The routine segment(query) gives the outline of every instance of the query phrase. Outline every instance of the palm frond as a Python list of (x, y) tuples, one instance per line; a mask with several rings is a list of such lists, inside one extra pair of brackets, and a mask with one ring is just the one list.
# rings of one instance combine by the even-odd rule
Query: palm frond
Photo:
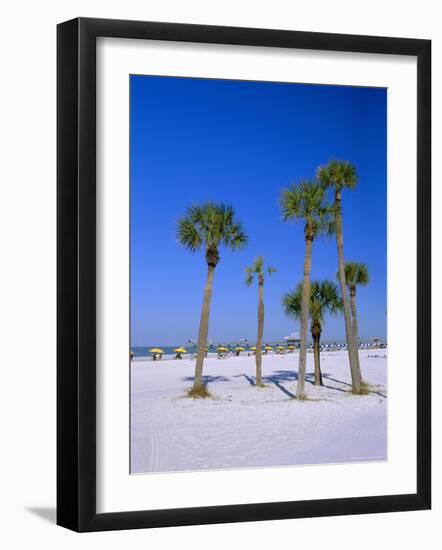
[(277, 270), (273, 267), (265, 268), (264, 260), (264, 256), (258, 256), (254, 261), (251, 266), (245, 268), (246, 270), (246, 283), (249, 287), (253, 282), (255, 276), (264, 278), (265, 271), (269, 276)]
[(319, 167), (317, 171), (317, 178), (323, 187), (324, 188), (332, 188), (336, 190), (340, 190), (344, 188), (354, 189), (357, 185), (358, 179), (356, 167), (348, 161), (331, 160), (327, 165)]
[(343, 304), (340, 292), (338, 286), (332, 281), (328, 280), (324, 280), (319, 283), (319, 294), (317, 299), (321, 306), (323, 315), (326, 312), (335, 315), (343, 310)]
[[(310, 294), (309, 315), (311, 319), (323, 325), (326, 313), (335, 315), (342, 311), (343, 306), (339, 290), (337, 285), (331, 281), (327, 280), (312, 280), (310, 288)], [(296, 287), (294, 291), (284, 294), (282, 301), (284, 313), (288, 316), (295, 319), (300, 319), (302, 298), (303, 283), (301, 281)]]
[(245, 268), (246, 273), (246, 277), (245, 282), (246, 286), (250, 287), (253, 283), (254, 279), (254, 274), (253, 270), (249, 267)]
[(198, 231), (196, 226), (192, 222), (187, 215), (179, 220), (178, 221), (177, 235), (179, 243), (191, 251), (195, 252), (201, 248), (203, 241), (201, 234)]
[(343, 187), (350, 188), (348, 189), (353, 189), (357, 186), (358, 178), (356, 167), (348, 161), (343, 161), (341, 164), (341, 171)]
[(333, 217), (330, 205), (326, 202), (325, 191), (318, 181), (312, 181), (302, 180), (298, 185), (294, 185), (282, 191), (280, 202), (282, 213), (282, 217), (284, 221), (304, 221), (306, 232), (315, 234), (331, 232), (332, 227), (331, 222)]
[(180, 243), (193, 252), (198, 251), (204, 244), (207, 249), (215, 253), (220, 245), (225, 245), (233, 251), (244, 247), (247, 243), (247, 235), (241, 223), (235, 219), (235, 213), (233, 207), (222, 203), (218, 204), (216, 203), (208, 202), (201, 204), (195, 204), (188, 207), (184, 216), (178, 220), (177, 238)]
[(223, 227), (223, 235), (222, 242), (229, 248), (234, 251), (244, 248), (248, 242), (248, 237), (240, 222), (235, 222)]
[(302, 292), (303, 286), (302, 282), (297, 285), (294, 291), (285, 293), (282, 298), (282, 303), (284, 314), (288, 317), (295, 319), (300, 319), (302, 306)]
[[(368, 268), (365, 264), (361, 263), (353, 262), (346, 262), (345, 267), (345, 277), (348, 288), (353, 288), (357, 286), (357, 285), (364, 286), (368, 284), (370, 279), (369, 274)], [(337, 276), (339, 280), (339, 272)]]
[(292, 185), (291, 187), (286, 189), (282, 192), (280, 200), (280, 204), (282, 212), (282, 217), (284, 221), (294, 220), (303, 218), (302, 197), (300, 186)]

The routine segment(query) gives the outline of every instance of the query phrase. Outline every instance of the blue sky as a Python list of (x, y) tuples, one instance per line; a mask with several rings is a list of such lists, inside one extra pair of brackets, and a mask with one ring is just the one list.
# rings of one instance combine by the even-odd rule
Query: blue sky
[[(231, 203), (249, 236), (248, 248), (235, 254), (222, 248), (220, 264), (216, 267), (209, 336), (215, 342), (235, 341), (244, 337), (254, 340), (256, 331), (257, 287), (247, 288), (244, 283), (244, 269), (258, 255), (264, 255), (266, 262), (278, 270), (265, 285), (265, 340), (273, 341), (299, 329), (298, 324), (286, 318), (281, 310), (281, 296), (301, 281), (304, 252), (303, 225), (282, 222), (279, 206), (281, 189), (304, 178), (312, 178), (318, 166), (333, 158), (348, 160), (356, 165), (360, 183), (355, 191), (345, 191), (343, 199), (345, 259), (367, 263), (371, 277), (370, 285), (358, 291), (359, 332), (362, 338), (386, 337), (386, 122), (387, 94), (385, 89), (163, 77), (130, 76), (131, 114), (130, 118), (131, 208), (131, 345), (177, 345), (197, 336), (206, 270), (203, 252), (192, 254), (177, 244), (176, 223), (189, 204), (210, 201)], [(337, 264), (335, 240), (320, 239), (313, 244), (312, 278), (335, 278)], [(323, 332), (323, 339), (344, 340), (344, 319), (327, 317)]]

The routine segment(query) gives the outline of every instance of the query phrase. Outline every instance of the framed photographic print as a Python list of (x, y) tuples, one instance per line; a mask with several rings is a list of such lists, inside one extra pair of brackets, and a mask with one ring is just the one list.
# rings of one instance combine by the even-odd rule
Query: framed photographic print
[(431, 45), (429, 40), (81, 18), (58, 25), (58, 486), (57, 523), (76, 532), (428, 509), (431, 501), (430, 213)]

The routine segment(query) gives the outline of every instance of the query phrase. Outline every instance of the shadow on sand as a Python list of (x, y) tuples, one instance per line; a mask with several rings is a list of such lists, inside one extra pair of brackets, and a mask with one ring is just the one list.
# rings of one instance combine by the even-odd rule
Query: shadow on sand
[[(332, 377), (328, 374), (323, 374), (323, 378), (327, 378), (327, 380), (333, 381), (333, 382), (341, 384), (350, 388), (352, 388), (351, 384)], [(369, 388), (368, 393), (372, 393), (378, 395), (383, 398), (385, 399), (388, 397), (379, 391), (374, 389), (370, 389)], [(349, 390), (344, 390), (337, 388), (332, 387), (334, 388), (331, 389), (339, 389), (339, 391), (347, 391)]]
[[(270, 375), (262, 377), (264, 384), (272, 383), (275, 386), (288, 397), (292, 399), (296, 399), (296, 395), (291, 391), (285, 387), (284, 382), (294, 382), (298, 380), (298, 372), (291, 370), (276, 370)], [(332, 390), (348, 394), (349, 390), (341, 387), (324, 383), (325, 380), (338, 384), (347, 388), (352, 388), (351, 384), (335, 378), (328, 373), (322, 373), (323, 382), (322, 387)], [(216, 382), (222, 382), (229, 381), (229, 378), (222, 376), (211, 376), (207, 375), (203, 377), (203, 384), (206, 386), (211, 383)], [(255, 377), (243, 373), (239, 375), (235, 375), (234, 378), (243, 377), (252, 386), (256, 386), (256, 382)], [(314, 373), (306, 373), (306, 382), (314, 386)], [(373, 393), (378, 395), (383, 398), (387, 396), (378, 391), (370, 388), (369, 393)], [(193, 382), (195, 377), (186, 377), (182, 379), (187, 382)]]
[[(291, 380), (297, 380), (297, 374), (293, 371), (275, 371), (275, 375), (268, 376), (264, 376), (263, 379), (264, 384), (271, 383), (275, 385), (279, 390), (292, 399), (296, 399), (296, 395), (283, 386), (281, 382)], [(243, 374), (235, 376), (237, 377), (244, 377), (251, 386), (256, 386), (256, 378), (249, 375)], [(288, 374), (282, 374), (280, 373), (290, 373)]]
[[(264, 383), (273, 383), (279, 390), (292, 399), (296, 398), (296, 395), (293, 393), (282, 384), (285, 382), (294, 382), (298, 380), (298, 372), (291, 370), (278, 370), (270, 375), (263, 377)], [(333, 378), (327, 373), (322, 373), (323, 383), (322, 387), (333, 390), (345, 393), (348, 391), (339, 387), (324, 384), (324, 378), (343, 385), (351, 387), (352, 385)], [(306, 373), (306, 382), (314, 386), (314, 373)], [(250, 385), (255, 386), (255, 378), (245, 374), (236, 376), (242, 376), (248, 381)]]
[[(230, 381), (228, 380), (230, 379), (224, 376), (211, 376), (207, 375), (202, 377), (203, 383), (206, 387), (209, 383), (218, 382)], [(183, 381), (189, 382), (193, 382), (194, 381), (194, 377), (186, 377), (182, 379), (184, 380)]]

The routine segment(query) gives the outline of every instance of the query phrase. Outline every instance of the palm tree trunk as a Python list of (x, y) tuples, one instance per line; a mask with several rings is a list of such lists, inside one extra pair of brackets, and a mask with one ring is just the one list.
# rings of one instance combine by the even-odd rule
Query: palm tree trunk
[[(354, 337), (357, 345), (358, 343), (358, 325), (357, 321), (356, 302), (356, 288), (350, 288), (350, 304), (352, 321), (352, 325)], [(357, 366), (361, 383), (363, 379), (360, 364), (359, 354), (358, 352), (357, 361)]]
[(320, 340), (321, 330), (316, 324), (312, 324), (312, 335), (314, 347), (314, 386), (323, 386), (322, 378), (322, 374), (320, 364)]
[(203, 307), (202, 308), (199, 328), (197, 354), (193, 389), (196, 390), (200, 389), (203, 385), (202, 375), (203, 369), (203, 365), (205, 354), (205, 349), (207, 344), (210, 308), (212, 294), (214, 270), (214, 266), (209, 265), (208, 270), (206, 283), (204, 291)]
[(339, 280), (341, 289), (343, 304), (345, 323), (347, 344), (352, 382), (353, 392), (359, 394), (361, 390), (361, 378), (358, 369), (358, 349), (354, 337), (351, 319), (351, 315), (345, 275), (345, 266), (343, 250), (343, 232), (342, 225), (341, 196), (339, 190), (335, 194), (335, 212), (336, 234), (339, 274)]
[(305, 398), (305, 380), (307, 353), (307, 328), (309, 312), (310, 290), (311, 255), (312, 251), (312, 240), (310, 237), (306, 237), (306, 245), (304, 262), (303, 285), (301, 307), (300, 347), (297, 388), (296, 392), (296, 396), (299, 400)]
[(256, 347), (255, 357), (256, 367), (256, 386), (263, 386), (262, 379), (262, 342), (263, 338), (264, 318), (263, 286), (263, 282), (260, 278), (258, 286), (258, 329)]

